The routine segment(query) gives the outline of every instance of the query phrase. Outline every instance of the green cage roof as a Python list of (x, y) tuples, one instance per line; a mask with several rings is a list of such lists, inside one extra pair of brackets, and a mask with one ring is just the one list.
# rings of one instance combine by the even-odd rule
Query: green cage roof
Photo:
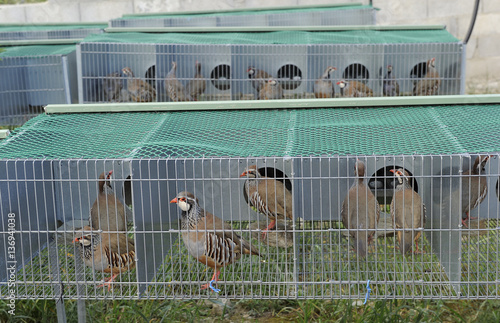
[(158, 44), (162, 43), (173, 44), (374, 44), (397, 43), (455, 43), (460, 41), (444, 29), (418, 30), (366, 30), (328, 31), (319, 31), (315, 32), (301, 31), (248, 32), (230, 33), (156, 33), (152, 34), (144, 33), (108, 33), (91, 35), (85, 38), (83, 43), (102, 43), (106, 42), (121, 43), (145, 43)]
[(268, 14), (281, 14), (301, 12), (308, 12), (321, 11), (321, 12), (333, 10), (350, 10), (357, 9), (355, 10), (375, 9), (371, 6), (367, 5), (350, 5), (330, 6), (326, 6), (290, 8), (280, 8), (265, 10), (248, 9), (246, 10), (236, 10), (217, 12), (188, 12), (184, 13), (180, 12), (173, 14), (168, 13), (154, 14), (150, 14), (146, 15), (142, 14), (133, 14), (123, 15), (123, 19), (142, 19), (183, 18), (224, 16), (243, 15), (250, 15), (259, 14), (263, 15)]
[(15, 57), (39, 57), (57, 55), (66, 55), (76, 50), (76, 45), (72, 44), (73, 45), (40, 45), (24, 46), (4, 47), (2, 52), (0, 52), (0, 58)]
[[(494, 104), (398, 106), (323, 108), (203, 110), (159, 112), (83, 113), (45, 114), (32, 119), (0, 142), (0, 159), (26, 158), (44, 159), (165, 158), (309, 156), (354, 155), (444, 154), (461, 153), (500, 152), (500, 96), (496, 96), (499, 102)], [(224, 102), (218, 102), (219, 108), (224, 108)], [(261, 102), (248, 102), (257, 107)], [(175, 104), (163, 103), (175, 109)], [(225, 102), (229, 109), (231, 102)], [(297, 106), (301, 100), (295, 100)]]
[(99, 23), (89, 23), (87, 24), (26, 24), (11, 24), (0, 24), (0, 32), (17, 32), (50, 31), (66, 30), (83, 29), (103, 29), (107, 27), (107, 24)]

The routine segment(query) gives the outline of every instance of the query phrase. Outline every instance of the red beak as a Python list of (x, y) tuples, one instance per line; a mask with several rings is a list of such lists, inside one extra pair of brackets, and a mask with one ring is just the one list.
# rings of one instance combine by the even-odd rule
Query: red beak
[(238, 177), (242, 177), (247, 175), (247, 172), (245, 171)]
[(79, 241), (79, 238), (75, 238), (73, 241), (74, 244), (76, 242)]
[(396, 170), (394, 169), (392, 169), (388, 171), (391, 171), (389, 172), (396, 173)]
[(171, 200), (170, 203), (177, 203), (178, 202), (177, 198), (175, 198)]

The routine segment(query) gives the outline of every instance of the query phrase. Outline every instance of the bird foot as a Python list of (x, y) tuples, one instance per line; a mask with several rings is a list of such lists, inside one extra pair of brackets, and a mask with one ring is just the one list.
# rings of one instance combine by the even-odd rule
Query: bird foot
[(468, 228), (467, 222), (466, 224), (467, 219), (462, 219), (462, 223), (463, 227)]
[(210, 282), (201, 286), (200, 290), (203, 290), (209, 288), (215, 292), (218, 293), (220, 292), (220, 289), (214, 287), (213, 284), (213, 283), (217, 281), (215, 280), (211, 280)]
[(104, 284), (99, 285), (96, 287), (101, 287), (108, 286), (108, 290), (109, 292), (112, 286), (112, 283), (114, 280), (118, 275), (116, 274), (114, 275), (113, 275), (104, 279)]

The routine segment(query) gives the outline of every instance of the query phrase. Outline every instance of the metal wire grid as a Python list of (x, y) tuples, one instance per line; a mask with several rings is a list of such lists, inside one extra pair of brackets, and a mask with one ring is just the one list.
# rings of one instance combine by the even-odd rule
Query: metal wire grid
[(70, 27), (66, 29), (62, 26), (25, 26), (27, 27), (19, 26), (6, 26), (4, 27), (0, 26), (0, 41), (36, 40), (65, 39), (82, 39), (92, 34), (102, 33), (106, 25), (99, 27), (92, 27), (77, 29)]
[[(80, 103), (105, 102), (124, 102), (133, 101), (127, 94), (128, 79), (120, 71), (128, 65), (137, 77), (156, 88), (156, 102), (172, 101), (165, 88), (164, 80), (170, 70), (173, 60), (177, 63), (176, 77), (185, 88), (195, 75), (195, 61), (201, 62), (201, 74), (206, 85), (205, 91), (197, 97), (199, 101), (238, 100), (248, 100), (259, 99), (260, 92), (254, 87), (247, 71), (252, 66), (269, 74), (262, 82), (270, 78), (276, 79), (283, 92), (282, 98), (289, 99), (316, 98), (323, 93), (315, 93), (314, 84), (329, 65), (337, 68), (329, 77), (334, 89), (333, 97), (342, 97), (342, 91), (337, 82), (342, 79), (359, 82), (369, 87), (373, 92), (373, 96), (383, 96), (384, 81), (390, 64), (399, 89), (399, 96), (412, 96), (415, 86), (426, 74), (428, 59), (435, 58), (440, 84), (437, 94), (450, 95), (464, 93), (464, 74), (463, 45), (458, 43), (372, 44), (248, 45), (217, 45), (90, 43), (83, 43), (80, 48), (81, 74)], [(110, 98), (105, 88), (110, 82), (115, 82), (120, 94)]]
[(269, 26), (323, 26), (346, 25), (374, 25), (376, 18), (376, 10), (372, 7), (364, 6), (354, 7), (329, 9), (329, 8), (296, 10), (286, 10), (271, 12), (273, 11), (249, 13), (245, 14), (244, 12), (238, 13), (185, 15), (171, 16), (173, 15), (140, 17), (126, 17), (110, 20), (110, 27), (214, 27)]
[[(370, 280), (371, 298), (498, 298), (499, 208), (498, 184), (500, 172), (499, 155), (495, 153), (486, 166), (488, 193), (485, 200), (470, 216), (479, 216), (479, 221), (470, 221), (468, 229), (461, 226), (461, 200), (457, 194), (461, 189), (461, 173), (469, 168), (475, 157), (467, 155), (365, 156), (318, 158), (281, 158), (137, 160), (10, 161), (5, 165), (6, 173), (0, 181), (3, 247), (1, 260), (7, 259), (7, 215), (12, 212), (16, 218), (16, 298), (32, 298), (102, 299), (107, 298), (200, 298), (215, 297), (215, 292), (198, 289), (212, 276), (212, 271), (189, 255), (180, 237), (178, 221), (180, 210), (167, 202), (180, 191), (188, 189), (198, 197), (202, 207), (232, 224), (234, 231), (248, 240), (260, 250), (262, 257), (244, 255), (239, 261), (222, 269), (219, 296), (234, 298), (365, 298), (366, 284)], [(96, 196), (97, 178), (101, 171), (112, 169), (114, 175), (112, 186), (117, 197), (132, 209), (128, 235), (135, 240), (137, 268), (120, 275), (110, 291), (98, 286), (106, 275), (82, 265), (79, 249), (71, 241), (75, 236), (75, 229), (87, 223), (89, 210)], [(246, 204), (243, 192), (244, 178), (238, 177), (245, 167), (254, 164), (283, 180), (282, 170), (292, 185), (294, 218), (286, 227), (270, 232), (267, 239), (262, 238), (261, 231), (270, 220), (260, 216)], [(365, 181), (377, 197), (383, 213), (376, 229), (378, 237), (369, 248), (366, 259), (360, 258), (352, 249), (352, 239), (340, 220), (340, 206), (354, 178), (353, 167), (356, 158), (364, 161), (368, 170)], [(394, 230), (388, 209), (394, 190), (394, 178), (388, 170), (396, 166), (403, 167), (412, 175), (414, 188), (422, 197), (427, 209), (427, 222), (418, 243), (426, 253), (401, 255), (394, 238)], [(0, 265), (2, 299), (8, 296), (7, 273), (8, 264), (4, 260)]]
[(31, 118), (43, 112), (43, 107), (50, 103), (75, 103), (77, 99), (76, 64), (75, 52), (69, 55), (31, 56), (5, 57), (0, 58), (0, 125), (21, 125)]

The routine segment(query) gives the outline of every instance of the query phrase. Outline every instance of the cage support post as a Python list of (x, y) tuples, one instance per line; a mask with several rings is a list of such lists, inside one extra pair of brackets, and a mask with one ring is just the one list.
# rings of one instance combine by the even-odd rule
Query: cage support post
[(63, 296), (63, 291), (64, 291), (60, 277), (60, 272), (59, 261), (57, 251), (57, 242), (52, 241), (48, 243), (49, 259), (49, 272), (51, 279), (53, 283), (53, 288), (54, 296), (57, 296), (56, 303), (56, 310), (58, 321), (59, 323), (63, 323), (67, 322)]

